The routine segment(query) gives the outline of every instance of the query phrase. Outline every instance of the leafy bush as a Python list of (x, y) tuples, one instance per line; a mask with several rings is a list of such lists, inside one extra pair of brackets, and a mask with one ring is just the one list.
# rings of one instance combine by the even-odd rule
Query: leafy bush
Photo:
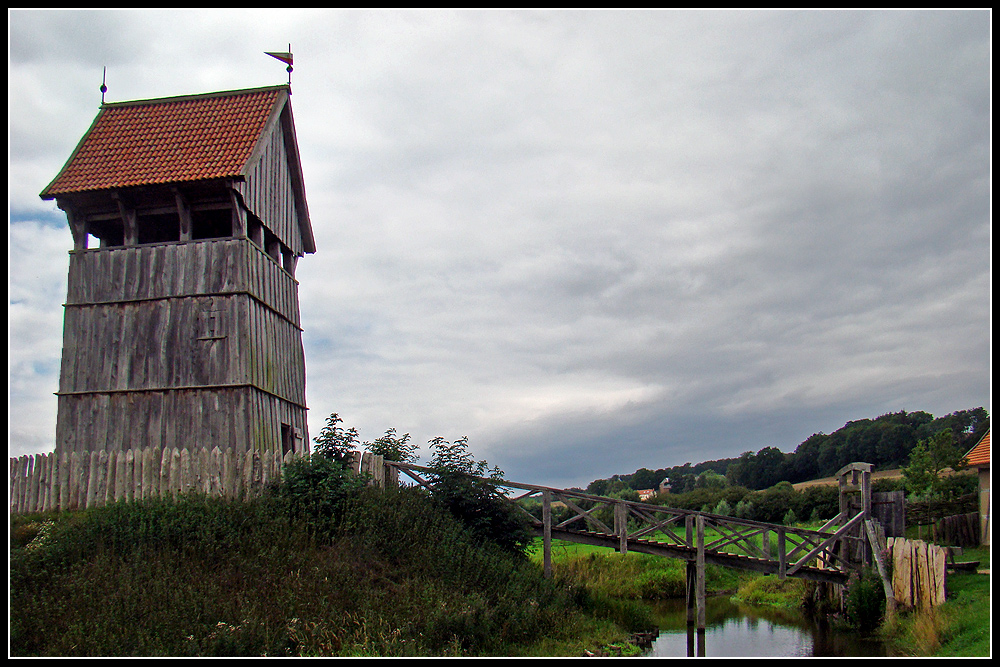
[(877, 628), (884, 613), (886, 600), (882, 581), (879, 575), (871, 568), (866, 568), (859, 574), (854, 574), (848, 582), (846, 598), (844, 603), (845, 617), (850, 624), (862, 632), (870, 632)]
[(282, 479), (275, 489), (275, 495), (286, 503), (290, 517), (302, 521), (311, 535), (317, 538), (330, 539), (336, 527), (335, 522), (343, 512), (345, 501), (365, 486), (367, 480), (355, 474), (335, 458), (319, 454), (295, 458), (283, 467)]
[(373, 454), (382, 456), (386, 460), (404, 463), (412, 462), (417, 459), (416, 452), (417, 446), (410, 442), (410, 433), (397, 437), (395, 428), (386, 429), (385, 434), (374, 441), (362, 443), (364, 447)]
[(345, 461), (348, 455), (356, 450), (360, 441), (358, 431), (353, 427), (346, 430), (339, 426), (343, 421), (337, 413), (332, 413), (327, 419), (318, 436), (314, 438), (315, 445), (314, 453), (341, 462)]
[[(342, 497), (332, 513), (336, 520), (322, 525), (332, 539), (319, 543), (308, 535), (310, 502), (300, 503), (301, 513), (290, 516), (291, 500), (281, 494), (245, 501), (190, 496), (122, 503), (59, 517), (38, 547), (14, 546), (10, 554), (10, 653), (16, 656), (379, 656), (510, 655), (513, 649), (560, 634), (564, 625), (585, 618), (576, 593), (540, 576), (539, 567), (473, 535), (421, 488), (382, 490), (366, 487), (347, 494), (339, 487)], [(338, 479), (336, 470), (311, 463), (302, 478), (333, 470), (321, 480)], [(307, 485), (303, 495), (308, 501), (317, 485)], [(33, 529), (32, 545), (45, 532)]]
[(496, 467), (490, 468), (486, 461), (476, 461), (468, 450), (468, 439), (464, 437), (452, 443), (438, 437), (429, 442), (434, 453), (429, 466), (432, 470), (431, 492), (434, 499), (472, 532), (477, 538), (489, 541), (500, 546), (505, 551), (523, 556), (533, 537), (528, 520), (506, 497), (502, 489), (503, 473)]
[(721, 499), (715, 507), (711, 511), (712, 513), (723, 516), (731, 516), (733, 512), (729, 504), (725, 499)]

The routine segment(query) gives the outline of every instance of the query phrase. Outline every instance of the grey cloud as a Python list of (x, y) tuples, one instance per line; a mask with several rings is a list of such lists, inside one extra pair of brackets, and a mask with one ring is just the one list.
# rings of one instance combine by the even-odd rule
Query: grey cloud
[[(286, 74), (260, 53), (291, 42), (296, 56), (293, 104), (318, 252), (298, 264), (313, 432), (333, 410), (370, 440), (392, 426), (420, 441), (469, 435), (474, 452), (526, 481), (584, 483), (599, 476), (728, 456), (770, 445), (789, 450), (814, 432), (900, 408), (943, 413), (989, 404), (990, 165), (989, 14), (984, 12), (303, 12), (221, 15), (197, 12), (161, 15), (142, 12), (81, 14), (75, 18), (94, 35), (120, 31), (115, 100), (282, 83)], [(93, 83), (78, 83), (104, 55), (82, 45), (71, 13), (11, 14), (12, 105), (34, 112), (11, 122), (11, 207), (41, 212), (36, 194), (55, 174), (96, 111)], [(11, 382), (28, 401), (39, 395), (19, 368)], [(50, 319), (59, 315), (47, 299), (30, 306)], [(44, 360), (59, 354), (52, 345), (30, 355)]]

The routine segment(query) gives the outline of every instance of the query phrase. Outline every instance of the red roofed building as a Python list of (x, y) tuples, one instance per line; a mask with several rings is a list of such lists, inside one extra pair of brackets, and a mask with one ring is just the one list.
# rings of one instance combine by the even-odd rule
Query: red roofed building
[(73, 239), (65, 314), (63, 356), (58, 397), (56, 451), (120, 450), (153, 447), (214, 447), (262, 451), (307, 449), (304, 354), (302, 347), (295, 268), (299, 257), (315, 251), (291, 109), (288, 85), (208, 94), (105, 104), (57, 176), (39, 195), (65, 210)]
[(984, 437), (965, 455), (969, 466), (978, 470), (979, 480), (981, 528), (982, 543), (988, 545), (990, 540), (990, 432), (989, 429)]

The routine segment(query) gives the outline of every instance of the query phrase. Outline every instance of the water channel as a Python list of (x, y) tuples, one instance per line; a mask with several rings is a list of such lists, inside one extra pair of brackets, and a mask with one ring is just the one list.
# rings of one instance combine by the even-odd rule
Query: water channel
[(811, 621), (798, 612), (763, 607), (749, 607), (736, 604), (727, 596), (714, 596), (706, 600), (706, 632), (702, 635), (687, 627), (684, 600), (671, 600), (655, 603), (654, 612), (661, 632), (646, 655), (652, 657), (882, 657), (887, 655), (884, 646), (878, 641), (864, 639), (852, 633), (833, 630), (828, 623)]

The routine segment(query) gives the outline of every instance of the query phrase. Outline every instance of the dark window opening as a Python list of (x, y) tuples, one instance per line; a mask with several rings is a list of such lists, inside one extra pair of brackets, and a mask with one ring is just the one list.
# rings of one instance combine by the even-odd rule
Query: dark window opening
[(142, 244), (149, 244), (173, 242), (180, 241), (180, 220), (176, 211), (171, 213), (149, 214), (139, 214), (136, 219), (137, 233), (137, 243)]
[[(98, 239), (100, 247), (115, 247), (124, 245), (124, 227), (121, 220), (89, 220), (87, 225), (89, 236)], [(93, 247), (89, 242), (87, 247)]]
[(281, 244), (279, 239), (269, 230), (265, 227), (263, 230), (264, 239), (264, 250), (271, 258), (280, 263), (282, 261), (281, 256)]
[(282, 263), (284, 270), (294, 277), (297, 258), (289, 249), (282, 247)]
[(193, 240), (232, 237), (232, 211), (228, 208), (218, 208), (220, 209), (196, 210), (191, 210), (191, 221), (192, 227), (191, 234)]
[(261, 248), (265, 247), (263, 238), (264, 228), (262, 221), (250, 212), (247, 212), (247, 237)]
[(295, 430), (291, 425), (282, 423), (281, 426), (281, 451), (283, 456), (289, 453), (295, 451)]

